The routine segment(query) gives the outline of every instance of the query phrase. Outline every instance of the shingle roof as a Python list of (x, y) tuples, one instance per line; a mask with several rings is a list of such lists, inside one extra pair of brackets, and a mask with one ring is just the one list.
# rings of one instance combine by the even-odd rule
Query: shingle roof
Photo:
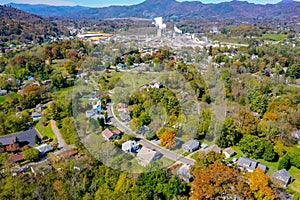
[(224, 154), (225, 152), (232, 156), (233, 154), (234, 156), (235, 152), (232, 148), (228, 147), (230, 148), (225, 148), (223, 151)]
[(19, 154), (15, 154), (7, 158), (8, 161), (11, 161), (17, 163), (15, 162), (19, 162), (24, 160), (23, 155), (22, 153), (17, 153)]
[(108, 139), (109, 139), (115, 135), (120, 135), (120, 131), (118, 130), (112, 130), (108, 128), (107, 128), (101, 133)]
[(252, 159), (245, 157), (241, 156), (243, 157), (240, 157), (237, 164), (238, 166), (246, 168), (250, 170), (254, 170), (257, 166), (258, 162)]
[(287, 170), (286, 169), (282, 169), (276, 172), (274, 172), (272, 177), (276, 179), (285, 183), (286, 184), (288, 184), (291, 178), (291, 176)]
[(196, 140), (192, 139), (188, 141), (182, 145), (182, 149), (183, 148), (186, 150), (197, 150), (195, 149), (199, 148), (199, 142)]
[(209, 146), (206, 150), (207, 152), (212, 151), (217, 152), (215, 153), (220, 153), (221, 152), (221, 148), (214, 144), (214, 145)]
[(155, 157), (157, 154), (157, 152), (148, 148), (144, 147), (143, 146), (137, 154), (137, 157), (140, 162), (145, 166), (149, 164)]
[(35, 136), (38, 136), (40, 139), (40, 137), (36, 130), (34, 129), (29, 129), (29, 130), (14, 134), (2, 136), (0, 138), (0, 143), (2, 143), (4, 145), (8, 145), (12, 144), (12, 141), (15, 141), (16, 137), (18, 141), (24, 143), (29, 143), (26, 145), (30, 146), (34, 146), (35, 144)]
[(49, 144), (43, 144), (37, 147), (34, 148), (36, 149), (42, 154), (44, 154), (53, 150), (53, 145), (51, 144), (47, 145)]

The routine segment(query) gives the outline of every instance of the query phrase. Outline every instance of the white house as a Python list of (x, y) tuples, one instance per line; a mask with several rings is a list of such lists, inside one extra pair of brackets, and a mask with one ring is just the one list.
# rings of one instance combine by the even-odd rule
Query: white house
[(131, 140), (128, 141), (123, 143), (122, 146), (122, 150), (127, 153), (134, 152), (139, 149), (139, 144), (136, 143), (138, 142)]

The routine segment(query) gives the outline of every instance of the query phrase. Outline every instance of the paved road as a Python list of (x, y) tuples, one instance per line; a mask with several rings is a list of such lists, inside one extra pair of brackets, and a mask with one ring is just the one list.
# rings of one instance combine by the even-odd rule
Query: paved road
[(60, 132), (57, 126), (56, 125), (56, 121), (52, 120), (50, 120), (51, 127), (56, 136), (58, 143), (58, 148), (62, 148), (66, 146), (66, 144), (63, 138), (62, 137)]
[(122, 131), (128, 133), (133, 134), (138, 138), (136, 139), (140, 139), (139, 143), (148, 148), (153, 149), (161, 153), (166, 157), (171, 160), (180, 162), (184, 164), (193, 165), (195, 161), (194, 159), (188, 158), (157, 145), (158, 144), (153, 143), (137, 134), (128, 127), (126, 125), (116, 118), (116, 117), (113, 110), (113, 106), (112, 104), (108, 104), (107, 109), (108, 117), (112, 118), (111, 119), (111, 123), (112, 123), (116, 126)]

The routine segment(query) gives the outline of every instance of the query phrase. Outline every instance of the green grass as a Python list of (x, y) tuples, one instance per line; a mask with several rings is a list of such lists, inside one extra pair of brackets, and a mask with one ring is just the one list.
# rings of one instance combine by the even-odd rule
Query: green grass
[(175, 163), (176, 162), (172, 160), (167, 158), (164, 156), (159, 159), (163, 164), (163, 166), (169, 166)]
[[(21, 96), (19, 94), (15, 92), (11, 92), (10, 94), (15, 98), (19, 98)], [(3, 103), (5, 100), (7, 95), (3, 96), (0, 96), (0, 103)]]
[(41, 133), (43, 137), (46, 136), (50, 138), (53, 138), (54, 140), (55, 136), (55, 135), (52, 130), (50, 123), (45, 127), (43, 126), (41, 122), (38, 122), (36, 125), (36, 129)]
[(268, 39), (276, 41), (282, 41), (287, 38), (288, 35), (286, 34), (263, 34), (262, 37), (264, 39)]
[(3, 103), (5, 101), (6, 97), (7, 96), (0, 96), (0, 103)]
[(278, 162), (269, 162), (262, 159), (258, 159), (259, 162), (264, 164), (267, 165), (268, 169), (267, 173), (270, 177), (274, 172), (278, 171)]
[(295, 179), (293, 183), (288, 186), (288, 188), (296, 192), (300, 193), (300, 169), (297, 168), (293, 166), (290, 170), (288, 170), (291, 176)]

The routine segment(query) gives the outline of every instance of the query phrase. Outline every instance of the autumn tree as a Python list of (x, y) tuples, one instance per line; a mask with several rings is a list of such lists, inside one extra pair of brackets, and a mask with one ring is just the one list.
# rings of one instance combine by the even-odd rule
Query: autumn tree
[(215, 163), (208, 166), (200, 170), (194, 170), (194, 179), (192, 183), (192, 191), (190, 194), (190, 200), (213, 199), (222, 199), (220, 198), (228, 199), (232, 199), (236, 196), (241, 199), (253, 199), (250, 189), (247, 183), (245, 178), (235, 169), (229, 167), (220, 163), (220, 162), (216, 161)]
[(247, 110), (242, 110), (238, 112), (237, 125), (237, 126), (242, 134), (255, 134), (257, 131), (257, 120), (251, 112)]
[(175, 146), (176, 144), (176, 135), (174, 130), (168, 129), (169, 130), (165, 130), (161, 136), (160, 138), (161, 144), (167, 148), (170, 148)]
[(270, 180), (268, 176), (259, 168), (256, 168), (253, 173), (250, 173), (249, 178), (251, 183), (250, 184), (250, 188), (254, 193), (255, 198), (258, 199), (268, 199), (272, 200), (277, 198), (277, 197), (270, 186)]

